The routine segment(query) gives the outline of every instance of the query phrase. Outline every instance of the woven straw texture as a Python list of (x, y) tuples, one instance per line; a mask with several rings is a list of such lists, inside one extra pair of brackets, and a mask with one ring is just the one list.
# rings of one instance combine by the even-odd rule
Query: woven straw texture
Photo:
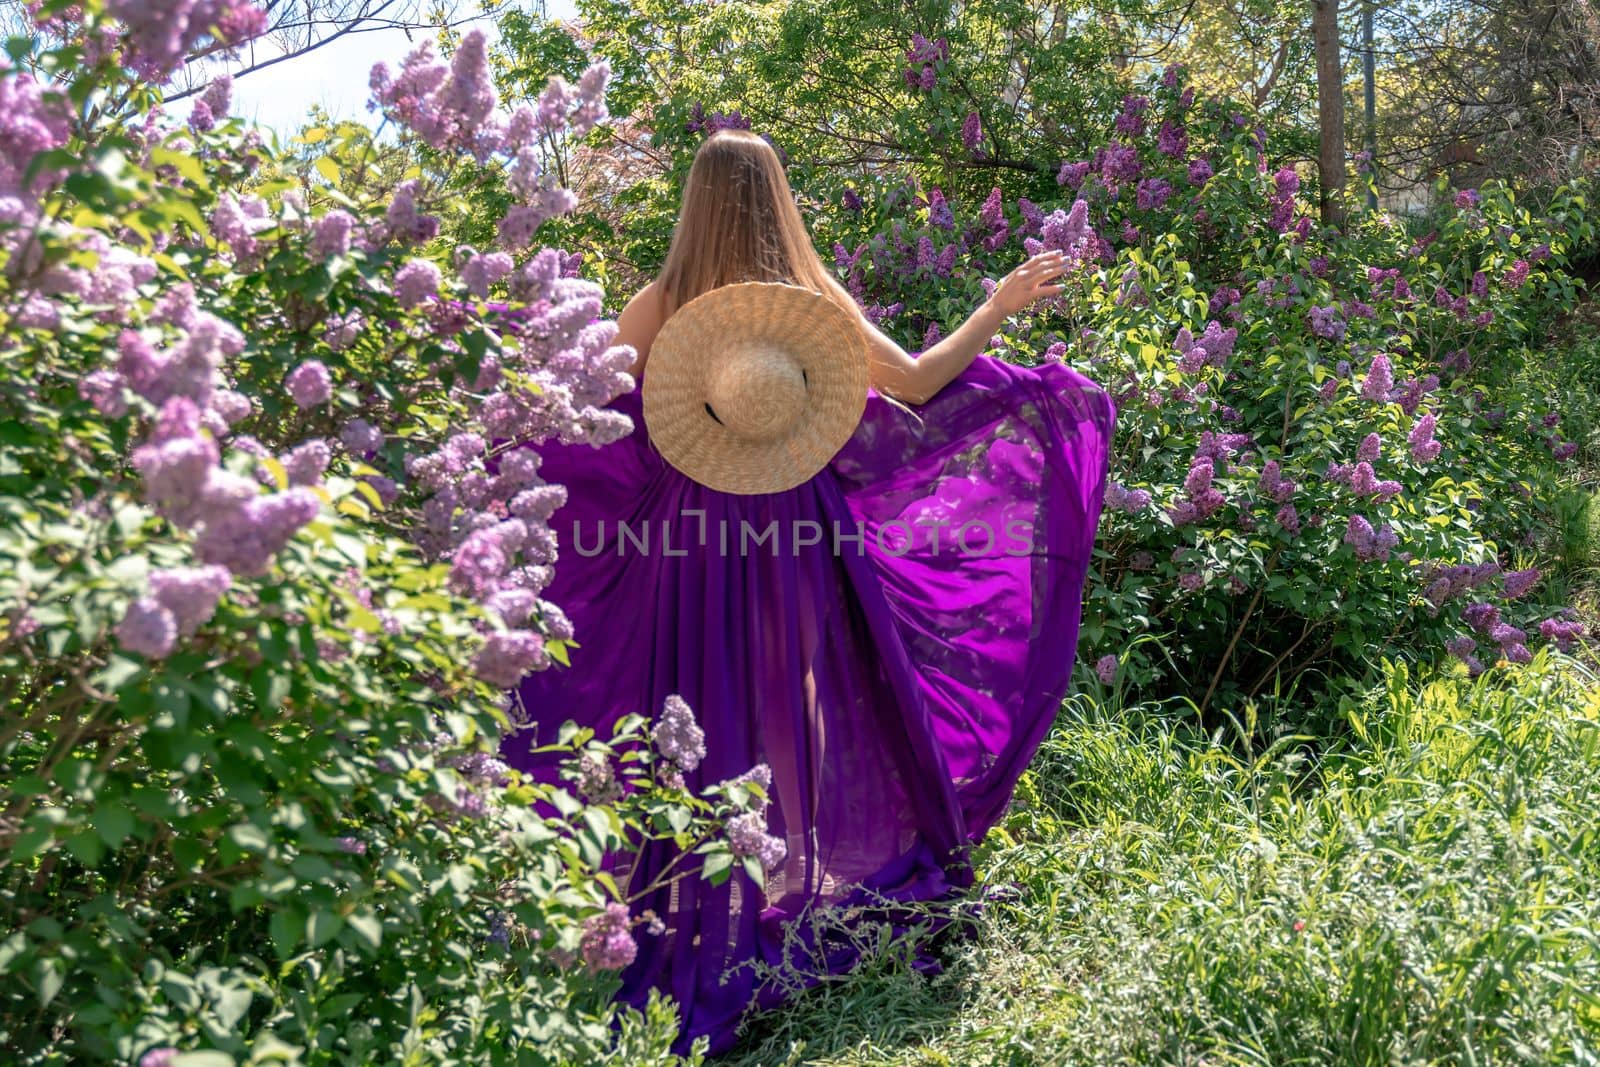
[(822, 469), (851, 437), (864, 411), (869, 384), (865, 333), (843, 308), (814, 290), (784, 283), (746, 282), (718, 287), (692, 300), (667, 318), (652, 344), (643, 375), (642, 410), (649, 438), (666, 461), (694, 481), (727, 493), (747, 495), (782, 491), (803, 483)]

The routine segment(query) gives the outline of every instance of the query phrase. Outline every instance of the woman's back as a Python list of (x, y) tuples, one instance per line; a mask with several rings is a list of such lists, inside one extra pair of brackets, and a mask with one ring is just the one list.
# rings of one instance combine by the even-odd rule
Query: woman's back
[[(633, 902), (665, 920), (662, 934), (638, 933), (639, 954), (623, 974), (622, 999), (641, 1006), (653, 985), (673, 994), (685, 1014), (681, 1046), (702, 1033), (724, 1049), (748, 1006), (773, 1006), (794, 989), (850, 966), (850, 949), (808, 922), (837, 908), (876, 906), (891, 920), (894, 905), (939, 897), (972, 881), (965, 850), (997, 820), (1065, 692), (1073, 661), (1080, 593), (1100, 506), (1112, 413), (1106, 394), (1062, 365), (1030, 370), (983, 359), (913, 416), (872, 396), (855, 435), (827, 467), (793, 490), (735, 496), (701, 486), (670, 466), (648, 444), (637, 389), (614, 403), (636, 423), (632, 436), (604, 448), (544, 446), (541, 475), (569, 487), (570, 501), (551, 520), (563, 550), (546, 596), (568, 612), (578, 636), (571, 669), (531, 674), (518, 691), (530, 716), (550, 727), (571, 716), (605, 734), (622, 714), (658, 712), (668, 695), (682, 695), (706, 732), (706, 756), (685, 781), (697, 790), (766, 762), (772, 775), (768, 827), (786, 853), (759, 885), (740, 869), (720, 887), (692, 876)], [(658, 842), (620, 873), (638, 890), (680, 857)], [(509, 763), (553, 781), (555, 766), (527, 750), (539, 738), (513, 734), (503, 751)], [(788, 969), (788, 985), (758, 983), (762, 967)]]

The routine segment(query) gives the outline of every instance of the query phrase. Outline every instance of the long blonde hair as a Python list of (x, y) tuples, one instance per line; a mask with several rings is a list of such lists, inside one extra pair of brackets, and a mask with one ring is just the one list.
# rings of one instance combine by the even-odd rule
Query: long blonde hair
[(763, 138), (745, 129), (724, 128), (713, 133), (700, 146), (691, 165), (683, 193), (680, 213), (666, 259), (657, 277), (664, 317), (703, 293), (723, 285), (746, 281), (780, 281), (812, 289), (839, 303), (855, 317), (861, 314), (858, 306), (817, 255), (776, 152)]

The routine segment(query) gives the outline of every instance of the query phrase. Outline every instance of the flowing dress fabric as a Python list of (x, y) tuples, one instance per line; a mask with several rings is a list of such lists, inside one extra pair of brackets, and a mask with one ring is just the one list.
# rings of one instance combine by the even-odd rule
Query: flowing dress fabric
[[(694, 482), (667, 464), (648, 442), (636, 389), (612, 402), (635, 421), (632, 435), (604, 447), (539, 445), (544, 478), (569, 487), (569, 501), (552, 519), (562, 550), (547, 598), (564, 608), (577, 631), (571, 666), (529, 675), (517, 695), (536, 726), (507, 736), (501, 750), (506, 761), (544, 781), (556, 780), (555, 758), (529, 751), (570, 717), (607, 737), (618, 717), (635, 712), (654, 716), (670, 693), (685, 698), (706, 734), (706, 757), (685, 780), (694, 789), (735, 776), (764, 760), (773, 770), (768, 830), (788, 842), (787, 860), (759, 886), (739, 868), (719, 887), (692, 874), (631, 904), (635, 915), (652, 908), (667, 928), (655, 936), (635, 926), (639, 954), (623, 972), (619, 1000), (642, 1008), (652, 987), (674, 996), (682, 1015), (678, 1051), (704, 1033), (714, 1054), (730, 1047), (742, 1016), (853, 965), (860, 951), (833, 921), (842, 915), (909, 923), (893, 906), (938, 899), (973, 882), (967, 851), (998, 821), (1070, 686), (1085, 578), (1103, 499), (1114, 408), (1105, 391), (1061, 363), (1029, 368), (981, 357), (927, 403), (909, 412), (872, 393), (853, 438), (820, 473), (793, 490), (753, 496), (723, 494)], [(620, 872), (636, 890), (675, 859), (671, 843), (650, 843)]]

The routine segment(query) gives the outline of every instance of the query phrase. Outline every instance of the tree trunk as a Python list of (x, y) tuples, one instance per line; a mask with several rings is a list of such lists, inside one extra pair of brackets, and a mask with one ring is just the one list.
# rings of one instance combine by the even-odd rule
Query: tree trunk
[(1340, 59), (1340, 39), (1338, 27), (1338, 0), (1312, 0), (1312, 26), (1316, 60), (1319, 137), (1318, 161), (1321, 220), (1326, 225), (1339, 225), (1343, 220), (1342, 208), (1338, 198), (1346, 180), (1345, 163), (1343, 75)]

